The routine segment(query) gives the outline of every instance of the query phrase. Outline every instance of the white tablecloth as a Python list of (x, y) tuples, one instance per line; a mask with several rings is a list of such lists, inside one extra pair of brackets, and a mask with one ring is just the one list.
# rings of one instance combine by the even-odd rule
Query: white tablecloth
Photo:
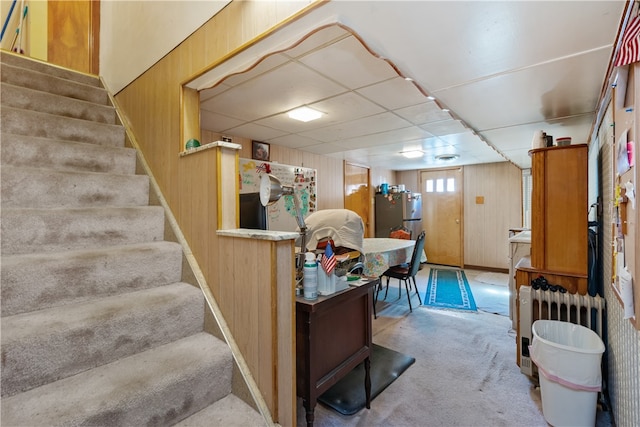
[(381, 276), (389, 267), (410, 262), (415, 242), (414, 240), (407, 240), (387, 238), (364, 238), (363, 247), (365, 260), (364, 265), (365, 265), (363, 274), (366, 276), (375, 277)]

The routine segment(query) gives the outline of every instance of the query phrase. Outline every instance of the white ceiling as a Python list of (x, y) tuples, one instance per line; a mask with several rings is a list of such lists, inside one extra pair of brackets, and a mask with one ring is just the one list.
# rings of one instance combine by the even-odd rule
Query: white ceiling
[[(322, 6), (262, 40), (190, 83), (191, 87), (201, 89), (201, 127), (227, 135), (238, 136), (343, 159), (365, 165), (400, 170), (509, 161), (522, 168), (530, 167), (529, 151), (535, 131), (543, 130), (555, 137), (572, 137), (573, 143), (588, 142), (625, 8), (624, 1), (508, 1), (504, 2), (422, 1), (334, 1)], [(326, 113), (321, 119), (305, 123), (293, 121), (285, 115), (288, 111), (304, 104)], [(420, 149), (424, 156), (407, 160), (399, 152)], [(459, 159), (445, 163), (434, 158), (440, 154), (458, 154)]]

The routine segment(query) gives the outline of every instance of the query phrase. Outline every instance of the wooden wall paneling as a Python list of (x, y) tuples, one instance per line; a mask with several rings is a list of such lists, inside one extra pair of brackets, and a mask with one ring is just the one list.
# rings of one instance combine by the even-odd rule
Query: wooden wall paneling
[(464, 166), (464, 261), (465, 265), (478, 266), (502, 269), (508, 269), (508, 228), (521, 226), (522, 195), (521, 190), (521, 170), (508, 162)]
[[(265, 379), (264, 367), (261, 358), (271, 365), (271, 351), (264, 352), (265, 347), (260, 339), (269, 339), (266, 348), (270, 348), (271, 334), (261, 338), (262, 327), (265, 323), (269, 325), (270, 315), (263, 319), (259, 318), (260, 298), (264, 298), (261, 303), (270, 306), (271, 302), (269, 267), (265, 265), (265, 257), (270, 253), (261, 253), (258, 247), (268, 245), (267, 243), (251, 239), (234, 239), (233, 251), (234, 283), (230, 295), (232, 300), (234, 328), (234, 335), (247, 363), (255, 368), (254, 373), (255, 379), (262, 390), (270, 390), (270, 376)], [(274, 395), (264, 396), (268, 404), (272, 408)], [(228, 248), (219, 248), (226, 251)]]
[(197, 139), (203, 146), (203, 140), (200, 128), (200, 111), (194, 107), (199, 105), (199, 95), (197, 90), (186, 87), (181, 88), (180, 110), (182, 116), (180, 122), (180, 133), (181, 137), (179, 141), (178, 151), (186, 151), (186, 143), (191, 139)]
[(395, 182), (398, 184), (404, 184), (406, 191), (417, 193), (423, 193), (420, 190), (419, 174), (417, 170), (412, 170), (408, 171), (396, 171), (396, 177)]
[[(278, 336), (278, 340), (274, 348), (276, 352), (273, 359), (277, 364), (278, 375), (274, 384), (278, 398), (277, 415), (280, 424), (284, 426), (292, 426), (296, 424), (296, 394), (294, 387), (296, 383), (295, 374), (296, 363), (295, 358), (295, 294), (292, 287), (280, 286), (278, 284), (295, 283), (294, 262), (285, 263), (281, 260), (293, 260), (295, 256), (293, 241), (274, 243), (275, 249), (271, 251), (273, 255), (271, 264), (273, 281), (271, 287), (277, 305), (274, 311), (273, 328), (281, 332)], [(277, 272), (273, 273), (273, 267), (277, 267)], [(289, 334), (283, 334), (284, 330), (289, 330)]]

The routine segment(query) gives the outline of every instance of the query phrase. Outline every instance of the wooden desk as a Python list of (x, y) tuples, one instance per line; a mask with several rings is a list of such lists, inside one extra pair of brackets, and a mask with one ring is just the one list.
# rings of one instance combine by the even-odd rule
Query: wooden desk
[(314, 411), (318, 397), (351, 371), (364, 360), (365, 374), (363, 380), (366, 396), (366, 407), (370, 409), (370, 356), (372, 344), (372, 327), (373, 287), (379, 283), (379, 279), (374, 279), (358, 287), (352, 287), (329, 296), (320, 296), (314, 301), (309, 301), (300, 296), (296, 298), (296, 351), (297, 395), (303, 399), (306, 412), (307, 426), (312, 427), (314, 420)]

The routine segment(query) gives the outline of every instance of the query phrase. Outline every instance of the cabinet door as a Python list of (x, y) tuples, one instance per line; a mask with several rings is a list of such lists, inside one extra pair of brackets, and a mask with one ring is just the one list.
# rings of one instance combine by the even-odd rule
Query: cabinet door
[(565, 147), (554, 147), (531, 151), (533, 184), (532, 205), (532, 236), (531, 263), (533, 268), (575, 275), (586, 275), (588, 259), (588, 196), (587, 192), (588, 178), (588, 147), (584, 144)]

